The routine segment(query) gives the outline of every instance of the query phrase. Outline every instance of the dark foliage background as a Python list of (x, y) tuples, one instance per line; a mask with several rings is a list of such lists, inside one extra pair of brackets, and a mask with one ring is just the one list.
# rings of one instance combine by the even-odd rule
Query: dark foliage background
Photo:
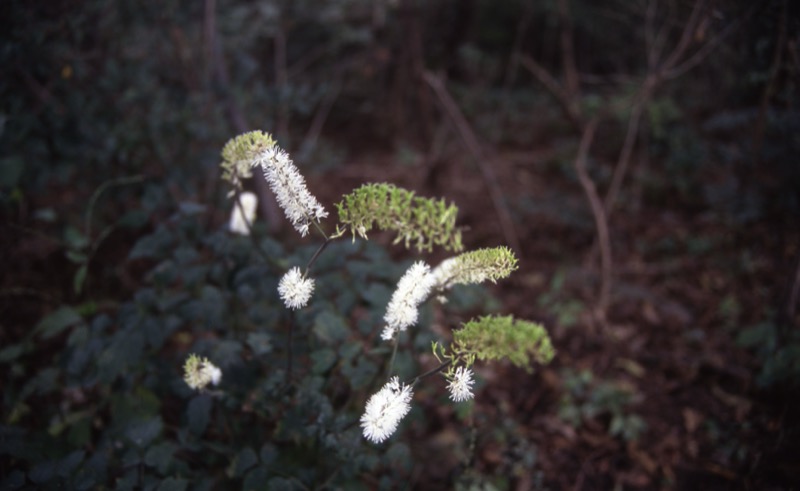
[[(800, 367), (800, 195), (798, 81), (799, 12), (795, 2), (504, 0), (177, 1), (11, 1), (0, 3), (0, 371), (1, 376), (0, 467), (3, 489), (439, 489), (794, 489), (797, 485), (797, 384)], [(559, 351), (554, 364), (530, 374), (502, 364), (484, 367), (473, 412), (448, 404), (440, 381), (419, 388), (410, 418), (387, 445), (368, 445), (355, 424), (367, 397), (382, 383), (386, 356), (375, 339), (393, 285), (415, 255), (384, 241), (334, 243), (320, 261), (315, 301), (295, 318), (295, 339), (286, 339), (289, 317), (276, 295), (277, 280), (288, 267), (305, 263), (318, 244), (295, 237), (258, 179), (247, 184), (262, 196), (256, 243), (225, 231), (231, 204), (219, 175), (219, 152), (228, 138), (252, 128), (272, 132), (307, 176), (310, 187), (330, 211), (340, 196), (366, 181), (390, 182), (458, 203), (468, 249), (508, 243), (522, 259), (510, 281), (489, 289), (458, 289), (446, 307), (427, 307), (420, 330), (401, 351), (397, 369), (407, 377), (430, 367), (429, 342), (477, 313), (504, 312), (545, 322)], [(190, 351), (210, 357), (223, 368), (223, 387), (213, 394), (192, 394), (181, 379), (181, 365)], [(290, 343), (295, 367), (287, 378)]]

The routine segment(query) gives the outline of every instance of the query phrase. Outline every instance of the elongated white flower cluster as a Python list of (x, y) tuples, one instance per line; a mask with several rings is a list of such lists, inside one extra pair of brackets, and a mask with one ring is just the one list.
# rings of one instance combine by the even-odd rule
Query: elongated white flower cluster
[(397, 331), (404, 331), (410, 326), (415, 324), (418, 319), (418, 307), (428, 296), (431, 290), (432, 282), (429, 266), (420, 260), (413, 264), (399, 281), (396, 289), (387, 307), (387, 311), (384, 318), (387, 324), (384, 329), (381, 336), (385, 340), (391, 339)]
[(458, 266), (458, 257), (451, 257), (443, 261), (431, 271), (432, 283), (434, 288), (439, 289), (444, 289), (448, 288), (453, 284), (453, 280), (456, 274), (456, 270)]
[(472, 369), (459, 366), (453, 375), (448, 385), (448, 389), (450, 393), (450, 398), (455, 402), (462, 402), (473, 398), (472, 388), (473, 382), (473, 374)]
[(307, 235), (311, 223), (329, 215), (318, 201), (308, 190), (304, 179), (285, 151), (275, 145), (258, 155), (254, 161), (254, 165), (260, 165), (277, 201), (296, 230), (303, 236)]
[(218, 385), (221, 380), (222, 373), (220, 369), (211, 363), (208, 359), (199, 357), (195, 354), (191, 354), (184, 364), (184, 380), (192, 389), (199, 390), (203, 389), (210, 384), (214, 385)]
[(311, 278), (305, 278), (302, 273), (299, 267), (292, 267), (281, 279), (278, 286), (279, 294), (286, 307), (294, 310), (304, 307), (308, 302), (312, 295), (314, 288), (314, 280)]
[(257, 196), (251, 192), (242, 192), (239, 196), (239, 202), (234, 204), (229, 223), (229, 230), (233, 233), (244, 235), (250, 235), (250, 228), (253, 224), (255, 219), (258, 200)]
[(410, 404), (413, 394), (411, 387), (400, 383), (398, 377), (394, 376), (376, 393), (367, 401), (365, 412), (360, 419), (362, 429), (364, 437), (375, 443), (379, 443), (385, 440), (395, 432), (399, 423), (410, 410)]

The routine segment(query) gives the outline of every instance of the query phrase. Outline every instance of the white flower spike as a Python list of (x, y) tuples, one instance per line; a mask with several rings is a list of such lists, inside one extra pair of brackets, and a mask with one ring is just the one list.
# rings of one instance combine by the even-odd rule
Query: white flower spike
[(473, 398), (474, 396), (472, 392), (473, 378), (473, 373), (471, 369), (459, 366), (456, 370), (448, 385), (448, 389), (450, 393), (450, 398), (455, 402), (462, 402)]
[(405, 330), (416, 323), (418, 319), (418, 307), (429, 295), (433, 284), (429, 266), (420, 260), (411, 266), (400, 280), (387, 308), (384, 318), (387, 324), (384, 329), (381, 336), (385, 340), (391, 340), (396, 332)]
[(260, 165), (278, 203), (296, 230), (303, 236), (307, 235), (311, 222), (320, 220), (328, 215), (324, 208), (308, 190), (304, 179), (285, 151), (275, 145), (255, 157), (253, 164)]
[(399, 423), (410, 410), (410, 404), (413, 394), (411, 387), (400, 383), (398, 377), (394, 376), (375, 394), (367, 401), (365, 412), (360, 419), (362, 429), (364, 437), (374, 443), (379, 443), (385, 440), (395, 432)]
[(192, 353), (184, 364), (184, 380), (192, 389), (201, 390), (210, 384), (215, 386), (219, 384), (221, 380), (222, 374), (221, 370), (210, 362), (207, 358), (202, 358)]
[(282, 277), (279, 283), (278, 290), (280, 296), (286, 307), (295, 310), (304, 307), (308, 302), (312, 295), (314, 288), (314, 280), (311, 278), (305, 278), (301, 272), (299, 267), (293, 267)]
[(240, 207), (238, 203), (234, 202), (234, 204), (229, 223), (229, 230), (234, 233), (242, 235), (250, 235), (250, 229), (248, 225), (252, 226), (254, 222), (256, 214), (256, 209), (258, 201), (257, 196), (251, 192), (242, 192), (239, 196)]

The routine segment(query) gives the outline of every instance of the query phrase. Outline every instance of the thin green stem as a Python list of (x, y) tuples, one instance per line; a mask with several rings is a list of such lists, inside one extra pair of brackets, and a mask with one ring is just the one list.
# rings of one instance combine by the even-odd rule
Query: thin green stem
[(294, 312), (290, 311), (289, 323), (287, 337), (287, 364), (285, 380), (285, 384), (288, 386), (291, 382), (292, 375), (293, 357), (292, 343), (293, 341), (294, 317)]
[(448, 360), (435, 368), (428, 371), (416, 377), (407, 384), (413, 387), (417, 383), (422, 379), (435, 374), (441, 371), (447, 367), (452, 363), (452, 360)]
[(387, 373), (387, 377), (392, 373), (394, 364), (396, 358), (397, 350), (399, 342), (398, 340), (398, 336), (394, 336), (393, 339), (393, 348), (392, 353), (389, 364), (388, 363)]
[(307, 264), (305, 268), (304, 275), (308, 274), (309, 271), (320, 255), (330, 243), (333, 239), (326, 237), (325, 240), (317, 250)]

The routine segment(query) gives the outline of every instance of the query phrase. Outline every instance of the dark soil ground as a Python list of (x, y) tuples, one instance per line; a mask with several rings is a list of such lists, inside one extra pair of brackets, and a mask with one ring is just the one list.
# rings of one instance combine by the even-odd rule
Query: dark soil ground
[[(493, 290), (509, 314), (545, 322), (559, 351), (553, 363), (530, 374), (509, 366), (493, 366), (480, 372), (486, 384), (477, 397), (474, 450), (461, 456), (480, 472), (508, 475), (513, 489), (795, 489), (800, 481), (797, 405), (783, 388), (761, 389), (755, 383), (759, 365), (753, 354), (735, 344), (738, 328), (756, 323), (769, 307), (764, 299), (780, 299), (782, 279), (793, 275), (784, 268), (800, 245), (797, 230), (778, 240), (770, 223), (739, 229), (725, 224), (713, 210), (689, 209), (676, 201), (669, 206), (631, 195), (611, 219), (613, 254), (613, 296), (604, 320), (591, 313), (598, 289), (598, 260), (593, 260), (594, 235), (589, 210), (576, 178), (547, 162), (547, 150), (539, 153), (512, 152), (494, 155), (492, 165), (514, 219), (515, 232), (522, 246), (520, 269)], [(391, 182), (429, 196), (443, 196), (458, 204), (467, 249), (506, 244), (484, 180), (470, 155), (455, 150), (450, 157), (428, 163), (422, 156), (406, 166), (397, 166), (390, 155), (363, 155), (330, 173), (310, 179), (324, 202), (336, 202), (338, 191), (371, 181)], [(613, 434), (611, 402), (575, 425), (561, 417), (576, 374), (585, 371), (629, 396), (621, 414), (641, 419), (645, 426), (636, 439)], [(444, 451), (465, 434), (450, 415), (443, 415), (440, 434), (419, 436)], [(442, 461), (442, 450), (419, 472), (418, 483), (447, 482), (447, 472), (459, 465), (457, 454), (450, 466)], [(571, 405), (590, 405), (599, 395), (596, 383), (594, 392), (576, 393)], [(501, 427), (514, 436), (502, 446), (495, 437)], [(570, 213), (577, 215), (575, 227), (563, 218)], [(557, 289), (552, 282), (558, 275), (565, 280)]]

